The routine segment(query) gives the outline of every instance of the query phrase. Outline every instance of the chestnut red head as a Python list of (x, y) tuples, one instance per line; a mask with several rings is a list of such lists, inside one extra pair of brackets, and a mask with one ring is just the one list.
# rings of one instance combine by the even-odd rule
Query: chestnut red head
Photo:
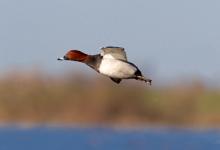
[(88, 55), (78, 50), (69, 50), (65, 55), (63, 58), (58, 58), (58, 60), (63, 60), (78, 61), (82, 62), (85, 61), (87, 59)]

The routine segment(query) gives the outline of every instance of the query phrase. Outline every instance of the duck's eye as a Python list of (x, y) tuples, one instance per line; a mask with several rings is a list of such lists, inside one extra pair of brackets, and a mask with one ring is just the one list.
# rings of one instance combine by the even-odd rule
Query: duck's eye
[(62, 57), (65, 59), (63, 60), (68, 60), (70, 59), (66, 56)]

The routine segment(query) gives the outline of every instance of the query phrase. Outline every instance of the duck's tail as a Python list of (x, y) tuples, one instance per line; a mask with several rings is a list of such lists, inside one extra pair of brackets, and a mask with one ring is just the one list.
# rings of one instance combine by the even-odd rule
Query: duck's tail
[(142, 81), (146, 82), (147, 84), (152, 85), (152, 80), (150, 79), (148, 79), (143, 76), (136, 76), (136, 79)]

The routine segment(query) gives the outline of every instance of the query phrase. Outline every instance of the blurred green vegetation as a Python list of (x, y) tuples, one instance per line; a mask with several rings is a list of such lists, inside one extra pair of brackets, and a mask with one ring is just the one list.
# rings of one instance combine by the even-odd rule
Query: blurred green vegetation
[(200, 81), (193, 81), (187, 84), (182, 83), (170, 86), (156, 87), (152, 86), (150, 87), (141, 82), (129, 81), (125, 81), (118, 85), (104, 77), (98, 78), (82, 76), (82, 74), (68, 74), (61, 76), (57, 76), (43, 75), (35, 73), (18, 73), (14, 72), (3, 76), (0, 80), (0, 122), (7, 122), (5, 123), (18, 122), (45, 123), (90, 123), (129, 124), (163, 124), (201, 126), (211, 125), (216, 126), (220, 125), (220, 94), (219, 89), (212, 89), (206, 88)]

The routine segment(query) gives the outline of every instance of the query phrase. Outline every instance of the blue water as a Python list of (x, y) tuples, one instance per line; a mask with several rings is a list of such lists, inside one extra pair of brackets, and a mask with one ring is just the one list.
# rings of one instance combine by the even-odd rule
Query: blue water
[(39, 127), (26, 129), (22, 128), (14, 127), (0, 127), (0, 150), (147, 150), (145, 149), (154, 150), (216, 150), (220, 150), (220, 130), (203, 130), (181, 129), (159, 128), (125, 129), (101, 128), (76, 128), (44, 127)]

